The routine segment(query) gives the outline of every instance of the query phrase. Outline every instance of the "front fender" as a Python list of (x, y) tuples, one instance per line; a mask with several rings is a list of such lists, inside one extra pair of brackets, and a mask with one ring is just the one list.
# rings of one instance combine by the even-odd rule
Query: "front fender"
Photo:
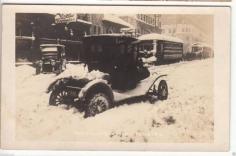
[(161, 80), (163, 80), (168, 81), (167, 76), (166, 74), (162, 74), (164, 75), (159, 75), (155, 80), (153, 84), (156, 83), (154, 84), (159, 84)]
[(61, 78), (57, 79), (51, 83), (48, 87), (46, 91), (46, 93), (50, 93), (48, 92), (55, 90), (56, 88), (64, 86), (66, 83), (70, 81), (71, 77), (66, 77), (68, 78)]
[(164, 75), (160, 75), (154, 79), (154, 80), (150, 86), (146, 93), (146, 95), (149, 91), (153, 86), (153, 85), (158, 84), (161, 82), (159, 81), (166, 80), (164, 81), (168, 82), (167, 77), (167, 76), (165, 73)]
[(113, 92), (110, 86), (109, 86), (107, 81), (103, 79), (96, 79), (92, 81), (91, 81), (84, 86), (79, 93), (78, 98), (82, 100), (86, 100), (85, 99), (88, 93), (90, 93), (92, 91), (98, 91), (98, 90), (103, 92), (107, 94), (110, 98), (113, 102), (114, 101), (114, 97)]
[(85, 86), (87, 86), (85, 85), (91, 81), (92, 80), (90, 80), (86, 78), (75, 78), (71, 76), (70, 77), (60, 78), (52, 82), (49, 86), (46, 92), (49, 93), (49, 92), (61, 87), (77, 88), (78, 89), (83, 88)]

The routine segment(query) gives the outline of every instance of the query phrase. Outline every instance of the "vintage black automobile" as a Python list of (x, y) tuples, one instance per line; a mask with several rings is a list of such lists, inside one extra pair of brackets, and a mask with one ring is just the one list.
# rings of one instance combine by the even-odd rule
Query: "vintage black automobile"
[(191, 50), (190, 52), (186, 53), (184, 57), (186, 59), (184, 60), (188, 60), (190, 61), (196, 59), (205, 59), (210, 58), (214, 56), (214, 52), (211, 46), (207, 44), (203, 43), (195, 43), (190, 46)]
[(56, 44), (43, 44), (41, 45), (40, 46), (41, 58), (40, 60), (36, 62), (36, 74), (52, 72), (54, 72), (58, 74), (65, 70), (66, 66), (65, 50), (65, 46), (64, 45)]
[(168, 98), (168, 88), (165, 79), (166, 75), (157, 75), (156, 73), (150, 74), (149, 70), (144, 66), (139, 56), (139, 47), (138, 49), (139, 41), (135, 38), (119, 34), (105, 34), (103, 35), (96, 35), (84, 37), (83, 42), (84, 46), (84, 50), (81, 55), (81, 59), (88, 67), (89, 71), (98, 70), (105, 74), (101, 76), (93, 79), (77, 77), (67, 77), (56, 80), (48, 87), (48, 92), (51, 92), (49, 103), (51, 105), (58, 105), (62, 104), (73, 105), (85, 111), (85, 117), (95, 116), (95, 115), (115, 106), (122, 101), (139, 97), (141, 97), (164, 100)]

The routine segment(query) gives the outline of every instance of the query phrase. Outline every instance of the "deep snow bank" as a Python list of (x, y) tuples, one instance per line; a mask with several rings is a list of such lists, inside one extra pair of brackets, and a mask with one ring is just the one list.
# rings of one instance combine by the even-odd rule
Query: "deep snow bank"
[(71, 75), (87, 76), (87, 69), (82, 65), (69, 65), (66, 71), (60, 75), (50, 74), (46, 74), (34, 75), (34, 69), (29, 66), (20, 66), (16, 68), (16, 97), (17, 101), (16, 106), (16, 137), (18, 140), (51, 141), (80, 141), (105, 142), (109, 141), (114, 142), (167, 142), (171, 143), (178, 142), (209, 142), (213, 141), (214, 130), (213, 105), (213, 59), (198, 61), (184, 62), (168, 65), (150, 67), (151, 72), (165, 73), (168, 74), (169, 95), (168, 100), (164, 101), (157, 101), (154, 105), (147, 102), (140, 102), (129, 105), (125, 104), (107, 111), (96, 116), (86, 119), (83, 118), (83, 114), (79, 112), (74, 108), (67, 109), (64, 106), (56, 107), (48, 105), (49, 94), (44, 93), (46, 89), (51, 82), (60, 77)]

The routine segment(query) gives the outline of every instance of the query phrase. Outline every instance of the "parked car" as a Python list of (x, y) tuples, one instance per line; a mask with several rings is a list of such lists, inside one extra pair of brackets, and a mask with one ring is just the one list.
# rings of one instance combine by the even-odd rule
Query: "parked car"
[(48, 88), (48, 92), (51, 92), (49, 103), (51, 105), (58, 105), (62, 104), (73, 105), (85, 111), (85, 117), (95, 116), (95, 115), (115, 106), (120, 102), (124, 100), (131, 99), (135, 97), (154, 98), (164, 100), (168, 98), (168, 88), (165, 79), (166, 75), (150, 74), (149, 70), (144, 66), (139, 56), (139, 41), (132, 37), (119, 34), (106, 34), (102, 35), (85, 36), (83, 40), (84, 46), (84, 50), (81, 54), (81, 60), (87, 65), (90, 72), (99, 71), (104, 75), (93, 78), (68, 77), (59, 79), (53, 82)]
[(40, 45), (41, 58), (40, 60), (36, 62), (36, 74), (52, 72), (59, 73), (61, 73), (64, 69), (65, 71), (66, 65), (65, 51), (65, 47), (64, 45), (56, 44), (44, 44)]
[(185, 54), (185, 59), (187, 60), (200, 59), (204, 59), (209, 58), (214, 56), (214, 54), (213, 50), (211, 46), (204, 43), (195, 43), (191, 45), (191, 52)]

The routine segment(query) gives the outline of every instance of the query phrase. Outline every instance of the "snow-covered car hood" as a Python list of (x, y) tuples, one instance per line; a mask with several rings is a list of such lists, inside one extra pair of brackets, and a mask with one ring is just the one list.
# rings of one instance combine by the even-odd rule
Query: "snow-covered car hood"
[(81, 79), (85, 78), (89, 80), (100, 79), (102, 79), (105, 75), (109, 75), (106, 73), (104, 73), (98, 70), (93, 70), (89, 72), (87, 66), (86, 66), (83, 64), (74, 65), (72, 64), (67, 64), (66, 69), (65, 71), (58, 75), (55, 79), (58, 79), (70, 77), (77, 79)]

